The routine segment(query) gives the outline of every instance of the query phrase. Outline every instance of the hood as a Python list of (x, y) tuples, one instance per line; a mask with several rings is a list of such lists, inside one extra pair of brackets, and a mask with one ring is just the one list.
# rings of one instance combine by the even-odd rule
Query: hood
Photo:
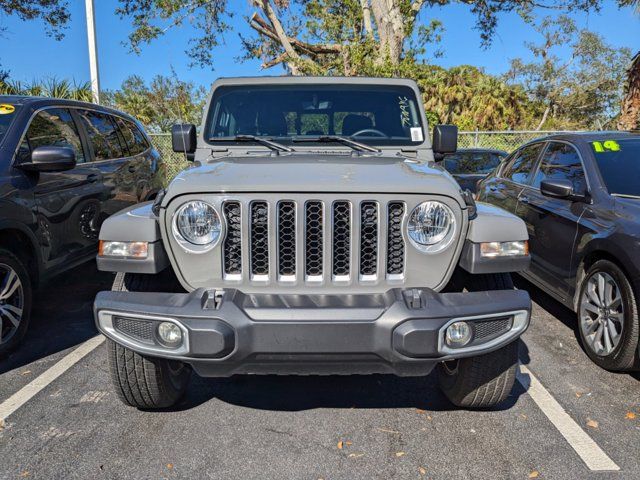
[(459, 187), (455, 181), (446, 171), (432, 164), (399, 156), (372, 156), (288, 154), (277, 156), (252, 156), (230, 157), (203, 162), (181, 172), (169, 185), (167, 198), (189, 193), (208, 192), (334, 192), (357, 193), (425, 193), (449, 196), (460, 201)]

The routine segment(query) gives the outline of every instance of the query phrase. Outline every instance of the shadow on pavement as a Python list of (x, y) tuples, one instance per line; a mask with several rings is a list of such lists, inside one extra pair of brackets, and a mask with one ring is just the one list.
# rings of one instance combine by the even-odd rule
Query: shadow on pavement
[(22, 343), (14, 353), (0, 363), (0, 374), (23, 366), (58, 352), (75, 346), (96, 335), (97, 331), (93, 320), (92, 305), (98, 291), (110, 289), (113, 281), (113, 274), (97, 271), (95, 262), (89, 262), (52, 279), (34, 293), (34, 302), (29, 329)]
[[(214, 398), (238, 406), (263, 410), (290, 411), (299, 411), (322, 408), (357, 408), (361, 409), (380, 408), (416, 408), (431, 411), (459, 410), (446, 399), (438, 386), (437, 373), (435, 369), (428, 377), (401, 377), (390, 375), (314, 376), (263, 376), (239, 375), (228, 378), (202, 378), (194, 374), (185, 398), (175, 410), (187, 410), (198, 406)], [(494, 411), (509, 410), (525, 391), (517, 380), (510, 397)], [(520, 357), (528, 363), (528, 348), (520, 341)]]

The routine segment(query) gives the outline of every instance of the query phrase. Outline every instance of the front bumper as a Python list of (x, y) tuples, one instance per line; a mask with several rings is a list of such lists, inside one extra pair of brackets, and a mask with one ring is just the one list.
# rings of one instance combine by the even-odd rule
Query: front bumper
[[(531, 303), (527, 292), (514, 290), (465, 293), (437, 293), (427, 289), (393, 289), (383, 294), (365, 295), (311, 295), (245, 294), (237, 290), (216, 291), (200, 289), (189, 293), (180, 294), (129, 292), (100, 292), (95, 300), (94, 311), (97, 326), (104, 335), (141, 354), (178, 360), (188, 363), (202, 376), (227, 376), (238, 373), (259, 374), (354, 374), (393, 373), (399, 375), (426, 375), (441, 361), (486, 353), (498, 349), (519, 337), (529, 325)], [(445, 343), (445, 331), (448, 325), (461, 319), (470, 323), (474, 337), (466, 347), (452, 348)], [(175, 349), (164, 348), (157, 339), (156, 326), (163, 321), (176, 322), (183, 332), (183, 344)]]

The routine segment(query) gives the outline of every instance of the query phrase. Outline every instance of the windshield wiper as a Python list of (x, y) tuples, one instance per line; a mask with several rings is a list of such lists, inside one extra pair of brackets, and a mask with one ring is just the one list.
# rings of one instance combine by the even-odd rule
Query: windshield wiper
[(269, 139), (252, 135), (237, 135), (233, 137), (214, 137), (209, 139), (209, 141), (225, 141), (248, 142), (254, 142), (260, 144), (269, 148), (274, 151), (279, 152), (293, 152), (295, 149), (273, 141)]
[(369, 152), (381, 153), (381, 150), (366, 144), (358, 142), (342, 136), (334, 135), (323, 135), (325, 136), (311, 137), (297, 137), (293, 138), (293, 142), (304, 143), (337, 143), (348, 146), (357, 151), (362, 152), (364, 151)]

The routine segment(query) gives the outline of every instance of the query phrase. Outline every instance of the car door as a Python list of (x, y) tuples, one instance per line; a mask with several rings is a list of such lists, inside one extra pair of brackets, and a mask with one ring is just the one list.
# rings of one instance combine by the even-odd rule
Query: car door
[(484, 185), (484, 197), (486, 201), (500, 207), (509, 212), (515, 213), (518, 201), (518, 197), (524, 187), (529, 181), (531, 174), (542, 149), (543, 143), (536, 143), (525, 146), (513, 153), (495, 177), (488, 178)]
[(101, 173), (104, 184), (109, 193), (103, 209), (106, 216), (111, 215), (129, 206), (138, 202), (135, 178), (136, 167), (129, 152), (128, 147), (112, 116), (103, 112), (87, 109), (78, 109), (77, 113), (83, 128), (86, 132), (94, 163)]
[(528, 274), (536, 281), (542, 283), (558, 297), (562, 299), (567, 298), (573, 278), (571, 271), (571, 263), (579, 220), (587, 206), (586, 202), (546, 197), (540, 191), (541, 182), (548, 179), (564, 179), (572, 181), (575, 194), (586, 194), (588, 190), (587, 182), (580, 155), (574, 146), (566, 142), (552, 141), (546, 147), (530, 185), (526, 186), (520, 194), (516, 214), (526, 222), (529, 233), (529, 242), (532, 261)]
[(28, 157), (35, 148), (42, 146), (62, 146), (74, 148), (76, 156), (76, 167), (70, 170), (61, 172), (44, 172), (28, 174), (33, 182), (38, 223), (37, 230), (45, 266), (48, 270), (69, 265), (95, 251), (99, 229), (99, 221), (103, 201), (106, 197), (99, 170), (91, 163), (87, 161), (86, 145), (82, 142), (77, 125), (69, 108), (44, 108), (34, 115), (27, 128), (17, 154), (17, 162), (27, 161)]

